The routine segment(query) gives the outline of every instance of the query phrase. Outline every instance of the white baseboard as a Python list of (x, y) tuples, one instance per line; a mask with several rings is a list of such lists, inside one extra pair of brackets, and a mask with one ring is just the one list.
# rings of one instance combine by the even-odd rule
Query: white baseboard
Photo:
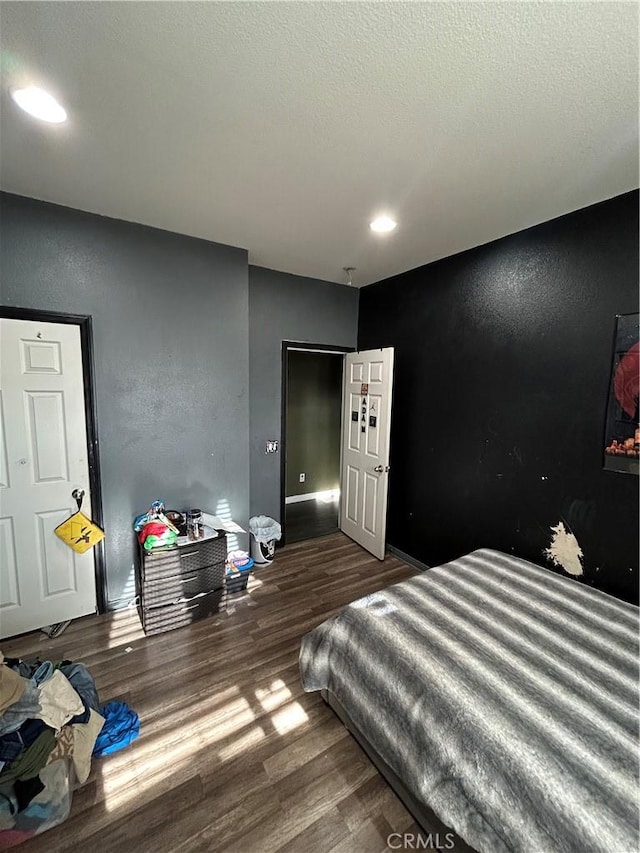
[(285, 503), (290, 504), (312, 500), (318, 500), (326, 502), (337, 501), (340, 495), (340, 489), (323, 491), (290, 496), (285, 498)]

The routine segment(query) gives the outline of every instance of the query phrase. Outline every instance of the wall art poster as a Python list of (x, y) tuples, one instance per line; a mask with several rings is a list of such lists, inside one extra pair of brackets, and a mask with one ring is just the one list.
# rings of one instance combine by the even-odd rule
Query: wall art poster
[(637, 313), (617, 316), (616, 331), (606, 421), (605, 436), (604, 469), (609, 470), (640, 475), (640, 425), (639, 404), (640, 382), (640, 315)]

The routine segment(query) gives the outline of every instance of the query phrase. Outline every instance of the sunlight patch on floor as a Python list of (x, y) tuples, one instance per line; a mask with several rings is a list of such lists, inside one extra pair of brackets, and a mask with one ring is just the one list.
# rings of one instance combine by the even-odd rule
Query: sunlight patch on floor
[(308, 717), (301, 705), (297, 702), (293, 702), (271, 715), (271, 722), (278, 733), (282, 735), (287, 733), (308, 721)]
[[(248, 713), (254, 715), (247, 699), (239, 695), (239, 689), (234, 687), (226, 690), (224, 696), (207, 695), (187, 704), (183, 701), (169, 708), (158, 705), (146, 715), (142, 712), (141, 721), (141, 739), (136, 742), (133, 758), (143, 764), (156, 754), (157, 750), (169, 745), (179, 737), (183, 738), (185, 732), (189, 732), (191, 738), (199, 736), (202, 728), (210, 727), (217, 730), (231, 722), (233, 731), (233, 721), (239, 719), (241, 715)], [(127, 752), (115, 754), (111, 760), (115, 768), (130, 762), (131, 756), (127, 757)]]
[(291, 698), (291, 691), (287, 688), (285, 683), (280, 678), (272, 683), (269, 688), (260, 688), (255, 690), (255, 694), (265, 711), (271, 711), (278, 707)]
[[(270, 687), (256, 690), (255, 694), (265, 711), (273, 711), (270, 717), (270, 721), (278, 733), (282, 735), (294, 729), (308, 721), (308, 716), (298, 702), (288, 702), (292, 697), (291, 692), (281, 678), (272, 683)], [(288, 703), (283, 707), (284, 703)]]
[[(150, 735), (146, 743), (144, 738), (132, 747), (130, 752), (123, 752), (105, 760), (101, 767), (105, 806), (111, 812), (132, 798), (131, 785), (139, 793), (156, 784), (159, 776), (164, 776), (168, 773), (175, 773), (177, 768), (192, 761), (194, 755), (245, 728), (255, 721), (255, 715), (246, 699), (239, 697), (232, 702), (218, 708), (213, 712), (198, 717), (195, 724), (189, 708), (183, 709), (183, 723), (160, 735)], [(144, 734), (144, 719), (140, 730)], [(258, 740), (265, 734), (260, 731)]]
[[(141, 720), (141, 739), (128, 750), (105, 759), (99, 764), (106, 811), (113, 811), (133, 800), (150, 788), (160, 783), (167, 773), (175, 774), (182, 768), (193, 764), (195, 755), (221, 743), (215, 759), (224, 762), (254, 748), (266, 737), (264, 724), (268, 722), (279, 735), (284, 735), (308, 721), (308, 717), (300, 704), (292, 699), (292, 693), (282, 679), (276, 679), (267, 686), (256, 688), (254, 693), (265, 715), (258, 716), (237, 686), (227, 688), (222, 695), (205, 696), (192, 703), (179, 705), (166, 714), (160, 705), (152, 713), (146, 724), (150, 730), (145, 738), (145, 718)], [(162, 726), (161, 730), (154, 733), (155, 726)]]
[(260, 726), (256, 725), (233, 741), (229, 746), (221, 748), (218, 753), (220, 759), (224, 762), (236, 757), (242, 753), (257, 746), (265, 737), (264, 729)]
[(340, 489), (337, 489), (318, 493), (315, 499), (317, 503), (318, 502), (326, 504), (333, 503), (338, 503), (340, 498)]
[(120, 646), (128, 647), (133, 643), (145, 639), (145, 635), (142, 629), (137, 612), (132, 607), (112, 612), (107, 647), (109, 649), (116, 648)]
[[(95, 762), (95, 783), (101, 787), (105, 810), (110, 813), (132, 811), (174, 779), (192, 774), (198, 766), (220, 766), (254, 749), (269, 736), (282, 736), (308, 722), (309, 718), (282, 678), (255, 686), (221, 685), (219, 689), (205, 680), (200, 690), (192, 684), (181, 689), (180, 683), (160, 680), (152, 689), (153, 701), (146, 703), (146, 713), (140, 708), (141, 726), (140, 738), (127, 749)], [(114, 613), (109, 624), (109, 648), (121, 648), (123, 654), (140, 649), (140, 641), (146, 638), (137, 619), (130, 609)], [(215, 512), (222, 518), (230, 517), (228, 502), (220, 501)], [(255, 577), (251, 577), (251, 587), (262, 587), (262, 581)], [(247, 688), (252, 692), (242, 695)], [(135, 695), (130, 700), (135, 706)]]

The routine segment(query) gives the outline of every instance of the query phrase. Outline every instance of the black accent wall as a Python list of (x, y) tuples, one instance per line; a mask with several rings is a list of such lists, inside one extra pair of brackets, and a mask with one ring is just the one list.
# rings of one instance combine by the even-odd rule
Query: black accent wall
[(559, 522), (573, 532), (585, 557), (582, 581), (630, 601), (638, 598), (638, 477), (602, 470), (604, 426), (616, 315), (638, 311), (638, 195), (635, 191), (361, 289), (360, 294), (358, 348), (395, 347), (395, 372), (387, 542), (432, 567), (480, 547), (491, 547), (555, 568), (544, 553)]

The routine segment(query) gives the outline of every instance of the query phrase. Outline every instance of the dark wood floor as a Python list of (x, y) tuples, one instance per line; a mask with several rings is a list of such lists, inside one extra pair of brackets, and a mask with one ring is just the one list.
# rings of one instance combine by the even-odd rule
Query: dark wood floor
[(325, 502), (313, 499), (285, 505), (285, 534), (287, 543), (293, 543), (337, 532), (338, 528), (338, 509), (339, 505), (337, 501)]
[(259, 570), (227, 613), (166, 634), (144, 637), (135, 610), (77, 620), (55, 641), (38, 632), (3, 644), (4, 655), (84, 660), (95, 677), (102, 701), (116, 699), (128, 702), (141, 716), (141, 736), (130, 748), (95, 761), (88, 782), (76, 792), (69, 821), (21, 845), (20, 852), (99, 851), (106, 853), (193, 853), (197, 851), (371, 853), (388, 850), (386, 839), (390, 832), (419, 832), (414, 821), (318, 693), (304, 694), (300, 684), (297, 661), (301, 636), (353, 599), (410, 576), (412, 570), (392, 556), (380, 563), (340, 533), (326, 538), (282, 548), (271, 566)]

